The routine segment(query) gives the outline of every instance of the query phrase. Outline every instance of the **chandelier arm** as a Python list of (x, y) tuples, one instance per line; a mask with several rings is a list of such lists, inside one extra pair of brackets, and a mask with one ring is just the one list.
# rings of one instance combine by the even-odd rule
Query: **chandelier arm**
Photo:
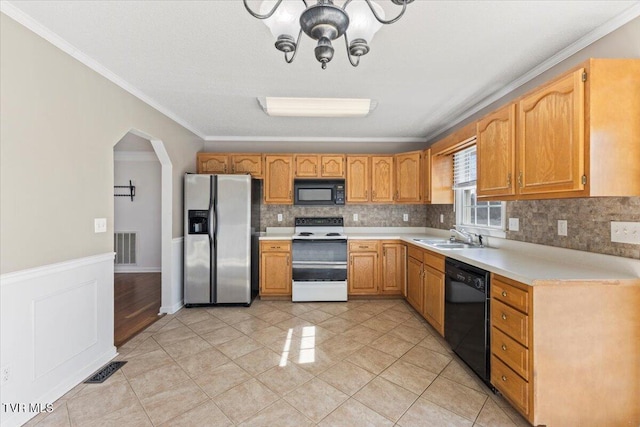
[[(243, 0), (244, 5), (247, 11), (254, 17), (258, 19), (267, 19), (271, 17), (279, 7), (283, 0), (278, 0), (272, 10), (268, 12), (269, 13), (263, 15), (253, 12), (247, 3), (247, 0)], [(306, 1), (305, 4), (306, 6)]]
[(294, 51), (290, 58), (288, 57), (286, 51), (284, 54), (285, 60), (288, 64), (292, 63), (296, 56), (298, 51), (299, 43), (301, 39), (302, 29), (299, 32), (298, 38), (297, 38)]
[(381, 23), (384, 24), (392, 24), (398, 21), (404, 14), (407, 6), (408, 0), (403, 0), (403, 3), (401, 12), (394, 18), (389, 20), (385, 20), (380, 17), (376, 12), (371, 3), (371, 0), (365, 0), (375, 18)]
[(360, 60), (360, 56), (358, 56), (356, 61), (354, 62), (352, 58), (352, 55), (350, 54), (349, 45), (348, 39), (346, 33), (344, 35), (346, 52), (348, 57), (349, 61), (353, 67), (357, 67), (359, 64)]

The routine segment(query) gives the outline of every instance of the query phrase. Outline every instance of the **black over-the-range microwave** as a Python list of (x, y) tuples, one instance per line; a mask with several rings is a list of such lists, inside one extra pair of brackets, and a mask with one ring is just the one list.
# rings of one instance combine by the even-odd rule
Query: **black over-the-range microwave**
[(311, 205), (320, 206), (341, 205), (345, 205), (345, 180), (300, 179), (294, 180), (294, 205)]

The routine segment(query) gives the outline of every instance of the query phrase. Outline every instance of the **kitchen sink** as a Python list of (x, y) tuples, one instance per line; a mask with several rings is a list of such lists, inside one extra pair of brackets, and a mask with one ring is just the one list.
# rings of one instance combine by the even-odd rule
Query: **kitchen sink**
[(463, 249), (467, 249), (482, 248), (483, 246), (475, 244), (470, 244), (462, 242), (446, 240), (420, 239), (413, 239), (418, 242), (437, 249), (448, 250)]

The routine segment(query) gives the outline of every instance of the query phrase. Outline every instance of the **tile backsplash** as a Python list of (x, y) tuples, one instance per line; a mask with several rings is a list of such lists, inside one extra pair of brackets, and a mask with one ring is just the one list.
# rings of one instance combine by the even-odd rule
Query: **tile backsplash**
[[(612, 243), (610, 237), (610, 221), (640, 221), (640, 197), (608, 197), (606, 198), (593, 198), (515, 201), (507, 202), (506, 211), (507, 218), (519, 218), (519, 232), (507, 231), (507, 239), (552, 246), (631, 258), (640, 259), (640, 246), (620, 243)], [(455, 222), (455, 216), (452, 205), (427, 205), (427, 227), (449, 229)], [(557, 236), (557, 220), (567, 220), (568, 230), (567, 236)], [(439, 222), (440, 214), (444, 215), (444, 223)]]
[[(640, 221), (640, 197), (610, 197), (608, 198), (593, 198), (515, 201), (507, 202), (506, 212), (507, 218), (519, 218), (520, 232), (507, 231), (507, 239), (637, 259), (640, 259), (640, 245), (614, 243), (610, 242), (610, 221)], [(305, 207), (286, 205), (263, 205), (261, 209), (261, 227), (263, 231), (268, 227), (293, 227), (295, 216), (344, 216), (346, 227), (428, 227), (442, 229), (449, 229), (456, 223), (452, 205), (364, 205), (346, 205), (342, 207)], [(557, 220), (568, 220), (568, 236), (557, 236)], [(403, 216), (406, 212), (409, 216), (409, 222), (403, 222)], [(277, 222), (277, 214), (283, 214), (283, 222)], [(353, 214), (358, 214), (359, 221), (353, 221)], [(442, 214), (443, 222), (439, 222)]]
[[(426, 222), (426, 211), (424, 205), (383, 205), (351, 204), (343, 206), (327, 206), (317, 207), (282, 205), (263, 205), (261, 209), (261, 226), (262, 232), (268, 227), (293, 227), (295, 217), (310, 216), (343, 216), (345, 227), (424, 227)], [(277, 214), (283, 214), (283, 222), (277, 221)], [(408, 222), (403, 221), (403, 214), (409, 214)], [(358, 214), (358, 221), (353, 220), (353, 214)]]
[[(640, 197), (609, 197), (605, 198), (597, 198), (538, 200), (507, 202), (507, 218), (519, 218), (519, 232), (507, 231), (507, 239), (599, 253), (631, 258), (640, 259), (640, 245), (617, 243), (612, 243), (610, 237), (610, 221), (640, 221)], [(557, 236), (558, 220), (567, 220), (568, 236)]]

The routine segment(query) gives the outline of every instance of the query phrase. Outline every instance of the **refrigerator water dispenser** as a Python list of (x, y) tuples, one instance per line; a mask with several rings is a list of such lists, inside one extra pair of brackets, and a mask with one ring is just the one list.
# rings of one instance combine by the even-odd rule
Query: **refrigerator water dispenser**
[(208, 234), (208, 210), (188, 210), (188, 234)]

